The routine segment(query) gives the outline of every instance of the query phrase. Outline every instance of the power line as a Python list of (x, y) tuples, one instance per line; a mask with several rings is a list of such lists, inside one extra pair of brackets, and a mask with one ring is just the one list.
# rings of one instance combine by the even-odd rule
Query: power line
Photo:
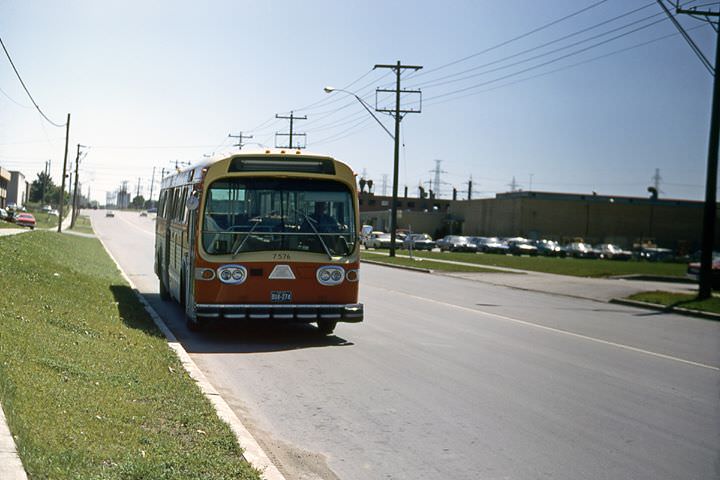
[(667, 16), (680, 33), (696, 55), (700, 60), (711, 75), (715, 76), (715, 72), (714, 68), (710, 62), (704, 55), (698, 46), (694, 42), (685, 30), (679, 23), (675, 17), (667, 8), (664, 4), (662, 0), (656, 0)]
[(13, 69), (23, 88), (33, 104), (37, 110), (42, 116), (46, 120), (51, 124), (56, 127), (64, 127), (68, 124), (59, 124), (54, 122), (47, 117), (37, 104), (33, 98), (21, 77), (1, 37), (0, 38), (0, 43)]
[(424, 71), (415, 75), (417, 77), (443, 69), (489, 52), (541, 31), (585, 12), (606, 2), (608, 0), (601, 0), (590, 5), (565, 16), (555, 20), (517, 36), (476, 53), (448, 63), (435, 68)]

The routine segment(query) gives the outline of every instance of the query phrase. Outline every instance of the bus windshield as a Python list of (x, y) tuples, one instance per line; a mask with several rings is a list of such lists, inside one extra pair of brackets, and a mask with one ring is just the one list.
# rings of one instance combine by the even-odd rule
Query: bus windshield
[(349, 189), (343, 184), (335, 181), (277, 178), (227, 178), (213, 182), (207, 190), (202, 225), (202, 244), (206, 253), (216, 255), (235, 255), (246, 252), (286, 250), (322, 253), (331, 256), (347, 256), (354, 250), (356, 239), (353, 199)]

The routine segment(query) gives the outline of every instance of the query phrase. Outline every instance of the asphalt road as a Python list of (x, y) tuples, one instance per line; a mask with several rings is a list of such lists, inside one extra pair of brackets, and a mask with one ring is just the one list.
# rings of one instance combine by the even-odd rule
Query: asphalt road
[(233, 326), (194, 335), (186, 330), (179, 307), (158, 300), (152, 258), (154, 221), (130, 212), (107, 218), (99, 211), (92, 212), (93, 226), (129, 276), (159, 312), (192, 357), (290, 479), (334, 478), (363, 480), (372, 479), (707, 479), (720, 478), (720, 322), (647, 311), (573, 298), (524, 291), (457, 278), (362, 265), (361, 299), (367, 307), (364, 324), (339, 324), (335, 336), (321, 337), (312, 326)]

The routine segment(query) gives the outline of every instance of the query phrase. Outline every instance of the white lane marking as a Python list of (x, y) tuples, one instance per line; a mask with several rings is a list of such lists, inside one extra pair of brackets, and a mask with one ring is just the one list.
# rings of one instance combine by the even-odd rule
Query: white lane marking
[(143, 233), (149, 236), (154, 236), (155, 234), (154, 229), (153, 231), (149, 231), (144, 229), (125, 219), (120, 216), (116, 217), (118, 218), (125, 223), (129, 225)]
[(404, 292), (383, 288), (370, 286), (370, 288), (375, 288), (387, 292), (391, 292), (401, 294), (415, 299), (450, 307), (507, 321), (544, 330), (562, 334), (606, 345), (673, 361), (717, 371), (720, 371), (720, 367), (705, 364), (688, 360), (627, 345), (584, 335), (564, 330), (546, 326), (506, 316), (445, 302), (418, 296)]

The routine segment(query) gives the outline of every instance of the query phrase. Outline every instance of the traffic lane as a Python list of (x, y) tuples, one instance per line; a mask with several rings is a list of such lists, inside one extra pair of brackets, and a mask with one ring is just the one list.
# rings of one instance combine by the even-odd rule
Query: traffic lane
[(542, 293), (491, 285), (455, 277), (436, 275), (373, 265), (363, 264), (361, 270), (361, 297), (364, 293), (363, 287), (371, 285), (385, 289), (388, 295), (413, 295), (445, 305), (454, 305), (529, 322), (602, 340), (668, 355), (714, 366), (720, 366), (720, 323), (681, 315), (646, 310)]
[[(437, 304), (386, 298), (381, 289), (367, 290), (364, 297), (375, 306), (363, 325), (341, 326), (340, 335), (352, 344), (342, 348), (284, 350), (270, 355), (262, 353), (201, 355), (195, 359), (213, 378), (213, 383), (233, 398), (230, 404), (243, 404), (260, 429), (307, 449), (327, 454), (331, 468), (343, 478), (484, 478), (491, 475), (536, 479), (540, 473), (565, 478), (709, 478), (717, 445), (716, 422), (717, 375), (710, 370), (623, 351), (608, 354), (606, 345), (590, 344), (490, 318), (480, 324), (473, 312), (450, 312)], [(226, 341), (243, 344), (242, 351), (252, 350), (239, 331)]]

